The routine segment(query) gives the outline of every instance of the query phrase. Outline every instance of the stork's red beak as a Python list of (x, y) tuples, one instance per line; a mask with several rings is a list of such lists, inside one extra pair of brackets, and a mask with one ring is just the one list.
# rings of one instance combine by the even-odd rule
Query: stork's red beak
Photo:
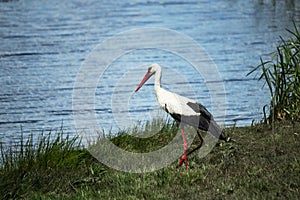
[(146, 74), (136, 89), (135, 92), (137, 92), (143, 85), (151, 76), (152, 74), (148, 72)]

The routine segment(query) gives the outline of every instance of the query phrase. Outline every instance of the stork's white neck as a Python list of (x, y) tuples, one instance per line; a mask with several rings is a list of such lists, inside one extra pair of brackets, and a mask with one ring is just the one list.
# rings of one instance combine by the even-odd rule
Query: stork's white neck
[(155, 74), (155, 77), (154, 86), (156, 92), (160, 87), (161, 89), (161, 78), (162, 74), (161, 67), (157, 67)]

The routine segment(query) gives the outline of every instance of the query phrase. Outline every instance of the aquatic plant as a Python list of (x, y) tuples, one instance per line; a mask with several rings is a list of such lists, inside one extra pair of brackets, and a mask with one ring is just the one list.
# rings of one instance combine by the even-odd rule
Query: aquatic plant
[(268, 88), (270, 93), (271, 98), (270, 103), (270, 111), (269, 116), (266, 116), (265, 110), (266, 106), (263, 108), (265, 116), (265, 123), (271, 123), (272, 121), (283, 120), (289, 120), (296, 121), (300, 119), (300, 34), (295, 22), (293, 22), (294, 30), (286, 29), (292, 36), (287, 39), (280, 37), (281, 41), (281, 45), (277, 46), (277, 50), (272, 56), (270, 60), (264, 61), (261, 57), (260, 60), (261, 64), (256, 67), (247, 74), (247, 76), (258, 70), (260, 74), (258, 80), (265, 80), (265, 84)]

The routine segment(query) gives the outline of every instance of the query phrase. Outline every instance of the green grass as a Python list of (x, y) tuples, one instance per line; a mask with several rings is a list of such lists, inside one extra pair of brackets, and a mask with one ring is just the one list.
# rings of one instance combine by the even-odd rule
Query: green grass
[[(87, 150), (81, 147), (79, 138), (70, 139), (60, 132), (41, 135), (39, 141), (35, 144), (30, 137), (24, 142), (6, 149), (2, 146), (1, 151), (0, 184), (0, 193), (1, 199), (115, 199), (245, 199), (300, 199), (300, 123), (293, 123), (281, 122), (276, 124), (276, 131), (273, 135), (271, 128), (267, 125), (258, 125), (240, 128), (232, 127), (225, 130), (232, 139), (229, 143), (219, 142), (205, 158), (199, 158), (196, 153), (191, 155), (189, 161), (190, 168), (187, 172), (184, 168), (176, 169), (177, 161), (169, 166), (157, 171), (146, 173), (128, 173), (114, 170), (105, 166), (92, 157)], [(156, 121), (148, 124), (145, 128), (133, 129), (131, 133), (147, 134), (148, 130), (157, 129), (162, 131), (148, 139), (144, 138), (137, 138), (123, 132), (119, 135), (111, 138), (111, 142), (128, 151), (141, 152), (150, 152), (167, 144), (177, 132), (176, 124)], [(195, 140), (193, 145), (200, 141)]]
[(270, 112), (268, 118), (265, 113), (265, 121), (270, 122), (280, 120), (287, 120), (300, 121), (300, 34), (295, 22), (294, 23), (294, 30), (286, 30), (291, 34), (290, 38), (286, 39), (281, 37), (281, 45), (277, 46), (277, 51), (273, 54), (270, 60), (264, 61), (261, 57), (261, 64), (248, 73), (248, 75), (254, 72), (259, 71), (260, 74), (258, 80), (264, 80), (269, 90), (271, 99), (270, 102)]

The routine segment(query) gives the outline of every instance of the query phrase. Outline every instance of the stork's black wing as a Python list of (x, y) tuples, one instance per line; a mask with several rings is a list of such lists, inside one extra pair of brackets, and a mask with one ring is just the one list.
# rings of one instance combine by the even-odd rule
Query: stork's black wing
[(193, 109), (196, 113), (198, 113), (208, 120), (211, 120), (213, 118), (210, 112), (202, 105), (198, 103), (188, 102), (187, 105)]
[(210, 122), (212, 118), (212, 116), (203, 105), (197, 103), (189, 102), (188, 101), (187, 106), (191, 107), (194, 110), (196, 114), (194, 115), (188, 115), (190, 116), (183, 115), (176, 113), (172, 113), (167, 110), (167, 106), (165, 109), (177, 122), (187, 124), (199, 129), (206, 131), (208, 131)]
[(202, 105), (198, 103), (190, 102), (186, 104), (193, 109), (197, 114), (195, 115), (188, 116), (182, 115), (175, 113), (170, 113), (166, 110), (176, 121), (185, 123), (194, 127), (202, 130), (211, 132), (215, 137), (225, 140), (226, 138), (224, 134), (221, 130), (220, 128), (214, 120), (212, 114)]

